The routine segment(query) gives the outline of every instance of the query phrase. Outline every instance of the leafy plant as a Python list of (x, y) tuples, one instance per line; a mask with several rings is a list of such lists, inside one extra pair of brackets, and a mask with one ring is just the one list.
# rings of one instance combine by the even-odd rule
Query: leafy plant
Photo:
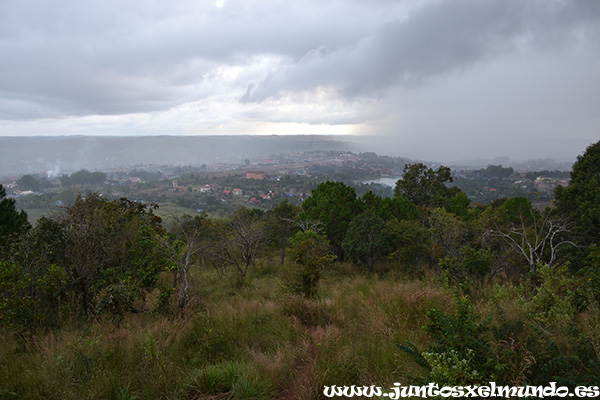
[(311, 297), (316, 293), (317, 287), (322, 275), (323, 271), (330, 267), (336, 259), (335, 255), (331, 254), (328, 240), (313, 231), (307, 231), (305, 232), (299, 232), (290, 240), (291, 246), (291, 258), (294, 263), (286, 272), (284, 279), (288, 287), (294, 292), (303, 294), (307, 297)]

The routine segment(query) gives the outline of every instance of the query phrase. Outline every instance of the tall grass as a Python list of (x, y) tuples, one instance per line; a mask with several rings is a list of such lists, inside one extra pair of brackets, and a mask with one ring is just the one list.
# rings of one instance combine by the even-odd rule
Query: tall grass
[(280, 267), (268, 262), (258, 265), (244, 288), (237, 288), (233, 277), (210, 270), (195, 271), (194, 279), (197, 289), (197, 304), (183, 317), (142, 314), (128, 314), (119, 326), (103, 321), (80, 323), (63, 322), (60, 329), (40, 331), (25, 340), (8, 331), (0, 332), (0, 398), (39, 399), (256, 399), (280, 398), (293, 399), (314, 399), (322, 397), (323, 384), (390, 385), (395, 381), (406, 382), (423, 371), (399, 350), (397, 344), (409, 341), (423, 347), (429, 342), (424, 329), (427, 310), (434, 306), (444, 311), (453, 307), (452, 295), (440, 285), (418, 281), (402, 281), (365, 276), (358, 268), (340, 264), (323, 279), (316, 297), (308, 299), (283, 290), (279, 277)]

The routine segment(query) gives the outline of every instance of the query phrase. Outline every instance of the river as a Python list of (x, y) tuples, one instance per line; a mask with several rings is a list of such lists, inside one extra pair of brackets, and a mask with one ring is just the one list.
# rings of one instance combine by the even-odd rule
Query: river
[(381, 184), (389, 186), (393, 188), (396, 186), (396, 182), (402, 177), (384, 177), (373, 180), (364, 181), (363, 183), (367, 184), (370, 183), (374, 183)]

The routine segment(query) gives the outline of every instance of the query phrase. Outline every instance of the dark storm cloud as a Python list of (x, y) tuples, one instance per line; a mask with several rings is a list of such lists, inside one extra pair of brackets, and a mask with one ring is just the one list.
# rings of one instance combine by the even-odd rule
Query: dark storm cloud
[(311, 89), (322, 86), (334, 88), (348, 98), (377, 95), (394, 85), (412, 86), (432, 77), (467, 68), (490, 61), (496, 56), (525, 49), (552, 51), (578, 42), (597, 38), (600, 15), (600, 1), (592, 0), (571, 1), (549, 0), (457, 0), (428, 2), (407, 17), (386, 23), (373, 34), (352, 45), (336, 48), (321, 47), (310, 51), (300, 60), (274, 72), (261, 82), (250, 84), (241, 100), (245, 102), (259, 102), (271, 97), (277, 97), (283, 93)]
[(337, 46), (355, 42), (368, 33), (377, 22), (378, 16), (355, 12), (366, 6), (359, 3), (348, 9), (351, 13), (344, 19), (338, 18), (344, 2), (332, 1), (294, 3), (258, 1), (230, 1), (218, 8), (213, 1), (179, 1), (167, 4), (161, 1), (90, 1), (56, 0), (39, 2), (30, 0), (5, 0), (0, 3), (0, 52), (3, 56), (0, 66), (0, 118), (10, 119), (52, 117), (63, 115), (120, 114), (164, 109), (205, 96), (200, 87), (209, 72), (221, 66), (247, 65), (253, 61), (253, 57), (263, 55), (297, 57), (320, 45)]
[(0, 135), (45, 134), (191, 134), (288, 132), (287, 128), (324, 127), (320, 133), (374, 133), (395, 140), (382, 146), (384, 154), (394, 150), (413, 157), (430, 158), (432, 147), (448, 154), (469, 153), (478, 142), (477, 151), (514, 151), (514, 143), (528, 139), (527, 151), (546, 143), (562, 152), (566, 138), (579, 137), (576, 148), (582, 148), (597, 136), (598, 116), (595, 107), (600, 102), (599, 41), (600, 0), (345, 0), (179, 0), (171, 3), (160, 0), (0, 0)]

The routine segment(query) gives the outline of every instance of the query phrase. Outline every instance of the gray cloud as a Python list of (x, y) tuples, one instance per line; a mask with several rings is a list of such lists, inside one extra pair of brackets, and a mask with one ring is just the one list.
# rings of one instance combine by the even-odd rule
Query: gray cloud
[(159, 0), (0, 0), (0, 135), (72, 134), (143, 134), (286, 133), (286, 129), (325, 128), (318, 133), (364, 133), (383, 136), (382, 152), (421, 158), (468, 158), (470, 153), (535, 154), (542, 157), (575, 152), (598, 138), (600, 91), (600, 1), (596, 0), (282, 0), (180, 0), (170, 3)]
[(552, 48), (588, 34), (587, 30), (597, 28), (600, 4), (597, 0), (516, 0), (388, 1), (340, 0), (289, 2), (226, 0), (221, 8), (211, 1), (180, 1), (167, 5), (159, 0), (125, 2), (114, 0), (78, 2), (71, 0), (34, 1), (30, 0), (4, 0), (0, 5), (0, 53), (4, 55), (0, 68), (0, 119), (47, 118), (73, 115), (122, 114), (162, 110), (207, 96), (203, 86), (214, 69), (224, 66), (248, 66), (256, 56), (265, 55), (283, 60), (265, 77), (255, 76), (239, 85), (248, 85), (241, 102), (258, 102), (290, 92), (309, 90), (320, 86), (334, 88), (347, 98), (382, 95), (393, 85), (411, 86), (434, 76), (468, 67), (504, 52), (512, 52), (523, 42), (538, 48)]
[(476, 64), (488, 62), (496, 56), (517, 51), (524, 47), (540, 50), (555, 50), (580, 40), (595, 39), (599, 32), (600, 2), (592, 0), (574, 1), (546, 0), (529, 1), (515, 0), (457, 0), (429, 2), (405, 18), (383, 24), (376, 32), (352, 45), (336, 48), (321, 47), (310, 51), (300, 60), (274, 72), (261, 82), (249, 84), (241, 102), (260, 102), (267, 98), (279, 96), (287, 91), (307, 90), (321, 86), (333, 87), (348, 98), (377, 95), (395, 85), (411, 86), (438, 75), (469, 68)]
[[(211, 1), (180, 1), (168, 5), (163, 2), (135, 0), (125, 2), (114, 0), (79, 2), (71, 0), (55, 0), (40, 3), (32, 0), (6, 0), (0, 3), (0, 51), (4, 60), (0, 65), (0, 114), (1, 118), (53, 117), (61, 115), (118, 114), (164, 109), (202, 97), (201, 86), (212, 69), (222, 66), (248, 65), (256, 54), (295, 58), (318, 46), (337, 46), (355, 42), (368, 33), (380, 18), (375, 14), (357, 12), (371, 7), (358, 1), (348, 8), (342, 1), (309, 1), (298, 4), (283, 2), (229, 0), (220, 9)], [(338, 17), (345, 8), (349, 13), (344, 19)]]

